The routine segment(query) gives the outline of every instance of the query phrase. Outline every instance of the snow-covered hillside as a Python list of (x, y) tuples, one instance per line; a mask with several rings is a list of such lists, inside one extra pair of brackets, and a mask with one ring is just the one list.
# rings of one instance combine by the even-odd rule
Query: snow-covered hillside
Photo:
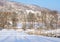
[[(23, 28), (26, 29), (27, 28), (26, 24), (27, 26), (27, 21), (29, 26), (27, 27), (30, 28), (38, 28), (41, 29), (39, 28), (52, 29), (56, 29), (57, 24), (56, 26), (57, 23), (58, 15), (57, 16), (58, 12), (56, 11), (55, 11), (45, 8), (35, 5), (31, 4), (25, 4), (11, 1), (4, 0), (0, 0), (0, 27), (5, 28), (11, 28), (12, 27), (13, 28), (15, 27), (19, 28)], [(16, 26), (19, 25), (22, 23), (22, 26), (21, 27), (17, 26), (19, 27)], [(36, 25), (34, 26), (31, 25)], [(21, 23), (19, 24), (17, 23)], [(40, 26), (37, 26), (38, 25)]]
[[(27, 4), (20, 3), (7, 0), (0, 0), (0, 42), (60, 42), (60, 38), (54, 38), (50, 37), (40, 36), (42, 30), (43, 35), (44, 34), (46, 34), (46, 33), (50, 35), (49, 33), (53, 33), (51, 32), (56, 33), (56, 32), (57, 27), (60, 26), (60, 24), (59, 24), (60, 22), (59, 20), (60, 18), (57, 11), (53, 10), (52, 10), (38, 6), (37, 5)], [(60, 33), (60, 30), (60, 29), (59, 29), (60, 27), (57, 29), (59, 30), (59, 31), (57, 31), (57, 33), (58, 33)], [(29, 33), (30, 32), (34, 33), (32, 34), (34, 35), (31, 34), (30, 36)], [(37, 36), (38, 34), (39, 36)]]

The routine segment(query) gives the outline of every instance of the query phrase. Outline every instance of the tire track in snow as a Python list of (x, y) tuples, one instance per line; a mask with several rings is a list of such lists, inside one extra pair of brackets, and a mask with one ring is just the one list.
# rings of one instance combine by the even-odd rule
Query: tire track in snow
[[(48, 37), (44, 37), (44, 36), (37, 36), (35, 35), (33, 36), (33, 35), (28, 35), (29, 36), (25, 35), (26, 33), (23, 32), (11, 31), (9, 32), (7, 31), (7, 33), (9, 33), (9, 35), (5, 38), (2, 40), (0, 42), (8, 42), (9, 39), (12, 40), (12, 42), (14, 41), (14, 42), (60, 42), (60, 41), (58, 41), (59, 39), (55, 40), (56, 38), (55, 39), (51, 37), (51, 38)], [(25, 36), (22, 36), (22, 35), (25, 35)], [(7, 35), (7, 34), (6, 34)], [(52, 38), (52, 39), (51, 38)], [(10, 42), (10, 41), (9, 42)]]

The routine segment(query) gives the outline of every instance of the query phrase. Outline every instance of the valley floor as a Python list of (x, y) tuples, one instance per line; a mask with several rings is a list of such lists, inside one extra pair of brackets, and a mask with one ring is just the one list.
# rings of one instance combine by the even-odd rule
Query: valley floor
[(14, 29), (9, 30), (3, 29), (4, 30), (0, 30), (0, 42), (60, 42), (60, 38), (49, 37), (43, 36), (31, 35), (28, 34), (23, 31), (19, 31), (21, 32), (17, 31), (13, 30)]

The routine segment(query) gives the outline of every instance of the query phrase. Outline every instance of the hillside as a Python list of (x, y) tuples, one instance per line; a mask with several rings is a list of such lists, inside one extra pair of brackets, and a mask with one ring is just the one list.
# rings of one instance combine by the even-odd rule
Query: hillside
[[(6, 0), (0, 0), (0, 29), (16, 29), (14, 30), (19, 29), (23, 29), (24, 30), (31, 29), (29, 30), (33, 29), (32, 30), (34, 29), (36, 32), (36, 29), (38, 33), (38, 30), (40, 35), (40, 31), (45, 30), (51, 30), (60, 29), (59, 24), (60, 26), (59, 22), (60, 22), (59, 18), (60, 16), (59, 17), (60, 12), (59, 14), (58, 11), (54, 10), (52, 10), (45, 8), (35, 5), (31, 5), (30, 3), (30, 5), (16, 2), (14, 2)], [(30, 30), (30, 32), (31, 32), (31, 31)]]

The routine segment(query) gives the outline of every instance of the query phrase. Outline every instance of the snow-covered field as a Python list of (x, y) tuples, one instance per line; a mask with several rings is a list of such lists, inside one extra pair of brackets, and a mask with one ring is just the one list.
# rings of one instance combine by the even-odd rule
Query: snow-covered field
[(17, 31), (13, 30), (14, 29), (8, 30), (3, 29), (3, 30), (0, 31), (0, 42), (60, 42), (60, 38), (47, 37), (43, 36), (31, 35), (27, 34), (23, 31), (19, 31), (21, 32)]
[(60, 29), (57, 29), (53, 30), (47, 30), (43, 32), (47, 33), (60, 33)]
[(44, 34), (54, 34), (51, 36), (60, 36), (60, 29), (57, 29), (53, 30), (47, 30), (41, 32)]

